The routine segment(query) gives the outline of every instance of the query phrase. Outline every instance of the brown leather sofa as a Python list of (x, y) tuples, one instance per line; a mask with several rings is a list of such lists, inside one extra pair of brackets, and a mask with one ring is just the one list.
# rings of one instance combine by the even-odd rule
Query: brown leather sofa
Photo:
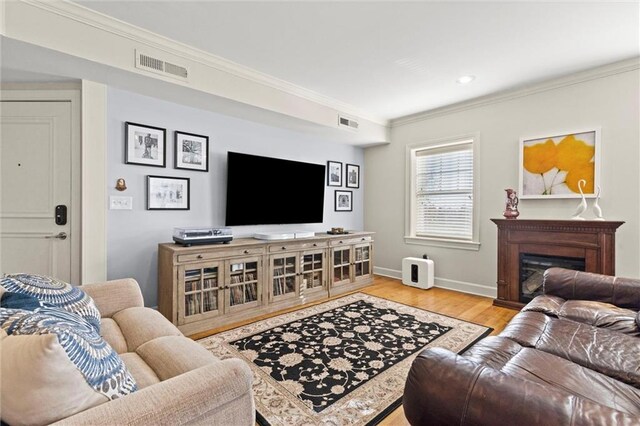
[(543, 295), (537, 297), (522, 309), (499, 335), (485, 338), (460, 355), (440, 348), (426, 349), (414, 360), (407, 378), (403, 402), (406, 417), (412, 425), (634, 425), (640, 425), (640, 280), (627, 279), (555, 268), (545, 271)]

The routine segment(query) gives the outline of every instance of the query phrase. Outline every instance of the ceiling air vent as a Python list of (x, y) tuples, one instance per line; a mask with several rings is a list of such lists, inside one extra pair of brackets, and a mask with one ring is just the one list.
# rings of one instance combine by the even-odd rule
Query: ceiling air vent
[(188, 68), (165, 60), (160, 58), (149, 55), (136, 50), (136, 60), (135, 67), (158, 74), (186, 81), (188, 78)]
[(357, 131), (359, 126), (358, 122), (352, 119), (343, 116), (339, 116), (339, 123), (338, 121), (339, 127), (344, 127), (349, 129), (353, 131)]

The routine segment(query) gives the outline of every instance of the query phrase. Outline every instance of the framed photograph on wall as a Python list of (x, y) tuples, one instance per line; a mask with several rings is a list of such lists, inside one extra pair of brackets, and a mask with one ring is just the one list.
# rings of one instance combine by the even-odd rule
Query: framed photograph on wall
[(521, 138), (520, 143), (519, 187), (519, 199), (580, 198), (582, 193), (589, 198), (595, 197), (596, 189), (599, 185), (600, 175), (600, 128), (594, 128), (573, 132), (565, 132), (535, 137)]
[(338, 187), (342, 186), (342, 163), (334, 161), (327, 161), (327, 185), (330, 186), (338, 186)]
[(353, 188), (359, 188), (360, 174), (360, 166), (352, 164), (346, 164), (346, 187)]
[(352, 211), (352, 199), (353, 191), (335, 190), (335, 205), (334, 209), (336, 212), (341, 211)]
[(147, 178), (147, 210), (190, 210), (190, 179), (179, 177), (155, 176), (148, 175)]
[(142, 165), (156, 167), (165, 167), (166, 163), (166, 129), (129, 122), (125, 122), (125, 163)]
[(175, 144), (174, 167), (177, 169), (184, 169), (208, 172), (209, 168), (209, 137), (185, 132), (175, 131)]

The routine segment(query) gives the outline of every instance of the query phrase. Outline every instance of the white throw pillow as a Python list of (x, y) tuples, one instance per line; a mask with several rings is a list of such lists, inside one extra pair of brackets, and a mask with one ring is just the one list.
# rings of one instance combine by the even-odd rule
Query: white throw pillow
[(56, 308), (43, 307), (32, 311), (13, 309), (0, 309), (0, 326), (7, 336), (1, 339), (1, 362), (2, 392), (0, 397), (2, 420), (13, 426), (25, 424), (48, 424), (108, 401), (128, 394), (136, 390), (135, 381), (120, 358), (89, 323), (79, 316)]

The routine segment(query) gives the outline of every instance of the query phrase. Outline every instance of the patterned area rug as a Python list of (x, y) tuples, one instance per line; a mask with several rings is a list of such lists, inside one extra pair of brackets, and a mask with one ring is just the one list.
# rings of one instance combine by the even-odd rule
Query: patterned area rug
[(442, 347), (459, 353), (492, 331), (489, 328), (361, 293), (357, 293), (345, 297), (257, 322), (199, 340), (201, 344), (219, 358), (237, 357), (247, 361), (254, 373), (254, 392), (259, 424), (268, 425), (374, 425), (400, 405), (407, 373), (415, 356), (425, 347)]

